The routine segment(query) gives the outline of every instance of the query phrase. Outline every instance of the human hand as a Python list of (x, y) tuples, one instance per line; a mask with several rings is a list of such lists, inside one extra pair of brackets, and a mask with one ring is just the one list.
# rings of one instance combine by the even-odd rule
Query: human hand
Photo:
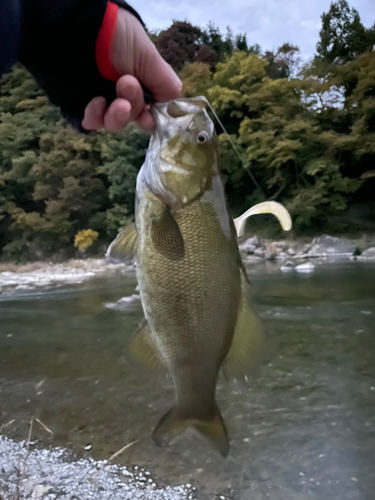
[(82, 127), (88, 130), (96, 130), (102, 128), (111, 131), (120, 131), (132, 121), (138, 122), (139, 126), (147, 130), (151, 130), (156, 126), (150, 111), (146, 107), (141, 83), (151, 91), (153, 96), (156, 101), (164, 102), (179, 96), (182, 88), (182, 83), (176, 74), (160, 55), (155, 46), (150, 40), (138, 19), (129, 12), (121, 8), (118, 10), (116, 28), (112, 48), (112, 63), (116, 72), (121, 75), (116, 84), (116, 90), (117, 98), (107, 107), (105, 97), (95, 97), (86, 107)]

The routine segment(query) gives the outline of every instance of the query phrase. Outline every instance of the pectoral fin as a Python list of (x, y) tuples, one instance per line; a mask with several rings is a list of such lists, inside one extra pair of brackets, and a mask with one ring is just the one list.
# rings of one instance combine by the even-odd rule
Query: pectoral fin
[(230, 349), (222, 364), (222, 370), (226, 378), (237, 378), (252, 374), (257, 371), (264, 357), (265, 351), (265, 337), (262, 324), (255, 312), (251, 309), (249, 283), (244, 269), (241, 269), (241, 298), (235, 331)]
[(252, 207), (245, 212), (240, 216), (233, 220), (236, 228), (237, 236), (243, 236), (246, 222), (247, 218), (253, 215), (260, 214), (273, 214), (279, 221), (284, 231), (289, 231), (292, 226), (292, 221), (289, 213), (284, 206), (279, 203), (272, 201), (267, 201), (258, 204)]
[(134, 361), (138, 366), (158, 375), (166, 375), (167, 369), (161, 355), (152, 339), (150, 330), (148, 325), (146, 322), (133, 335), (128, 345), (128, 353), (132, 361)]
[(131, 224), (123, 231), (118, 235), (116, 239), (112, 242), (107, 251), (106, 256), (107, 259), (116, 262), (125, 262), (131, 260), (133, 260), (136, 254), (138, 241), (138, 233), (135, 224)]
[(168, 208), (166, 206), (161, 214), (152, 218), (151, 229), (151, 237), (157, 251), (172, 260), (178, 260), (184, 257), (184, 241), (179, 227), (175, 219)]

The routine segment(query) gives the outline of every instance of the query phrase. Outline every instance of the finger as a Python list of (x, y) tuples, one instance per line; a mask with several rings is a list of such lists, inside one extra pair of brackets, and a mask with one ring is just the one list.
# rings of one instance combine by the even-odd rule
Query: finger
[(141, 67), (139, 69), (139, 74), (134, 74), (138, 79), (142, 83), (151, 91), (154, 98), (158, 101), (163, 102), (179, 97), (181, 93), (182, 87), (181, 81), (169, 64), (162, 58), (155, 47), (150, 40), (149, 40), (145, 47), (144, 57), (141, 59), (142, 63)]
[(136, 120), (140, 116), (144, 109), (145, 105), (143, 91), (139, 82), (134, 76), (130, 75), (125, 75), (120, 77), (116, 84), (116, 92), (118, 97), (123, 98), (130, 102), (131, 106), (131, 120)]
[(131, 104), (127, 100), (120, 98), (116, 98), (111, 104), (106, 112), (104, 116), (104, 126), (106, 130), (113, 131), (119, 131), (127, 126), (131, 119)]
[(151, 131), (155, 129), (156, 128), (156, 124), (154, 119), (149, 109), (144, 109), (144, 110), (141, 114), (136, 120), (139, 126), (143, 129), (147, 131)]
[(82, 123), (82, 127), (87, 130), (96, 130), (102, 128), (104, 125), (104, 115), (106, 111), (106, 101), (104, 97), (96, 97), (89, 102), (85, 109), (84, 116)]

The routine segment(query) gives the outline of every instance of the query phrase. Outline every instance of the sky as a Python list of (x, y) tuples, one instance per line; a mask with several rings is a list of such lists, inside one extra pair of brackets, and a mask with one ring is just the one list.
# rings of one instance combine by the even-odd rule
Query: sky
[[(169, 27), (172, 19), (187, 20), (193, 24), (204, 27), (210, 20), (224, 32), (229, 24), (235, 34), (241, 32), (246, 32), (248, 36), (248, 41), (250, 45), (257, 43), (261, 46), (262, 50), (272, 50), (286, 42), (299, 46), (301, 50), (301, 55), (305, 60), (314, 55), (321, 25), (321, 14), (329, 10), (331, 0), (188, 0), (129, 0), (130, 4), (138, 11), (149, 29), (161, 29)], [(373, 26), (375, 22), (375, 0), (349, 0), (350, 7), (354, 7), (359, 13), (363, 24), (367, 27)]]

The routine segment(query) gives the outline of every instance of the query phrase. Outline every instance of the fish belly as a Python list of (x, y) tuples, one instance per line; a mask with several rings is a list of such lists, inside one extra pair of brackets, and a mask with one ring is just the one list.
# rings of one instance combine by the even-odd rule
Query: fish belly
[(136, 221), (140, 229), (140, 239), (137, 258), (137, 270), (143, 307), (154, 340), (174, 380), (179, 405), (203, 410), (213, 404), (216, 381), (220, 365), (230, 347), (237, 316), (240, 293), (240, 279), (237, 247), (233, 233), (225, 234), (213, 204), (198, 200), (173, 214), (182, 234), (184, 245), (184, 256), (176, 260), (169, 258), (156, 250), (152, 238), (149, 222), (152, 218), (152, 203), (147, 201), (138, 208), (143, 220)]

